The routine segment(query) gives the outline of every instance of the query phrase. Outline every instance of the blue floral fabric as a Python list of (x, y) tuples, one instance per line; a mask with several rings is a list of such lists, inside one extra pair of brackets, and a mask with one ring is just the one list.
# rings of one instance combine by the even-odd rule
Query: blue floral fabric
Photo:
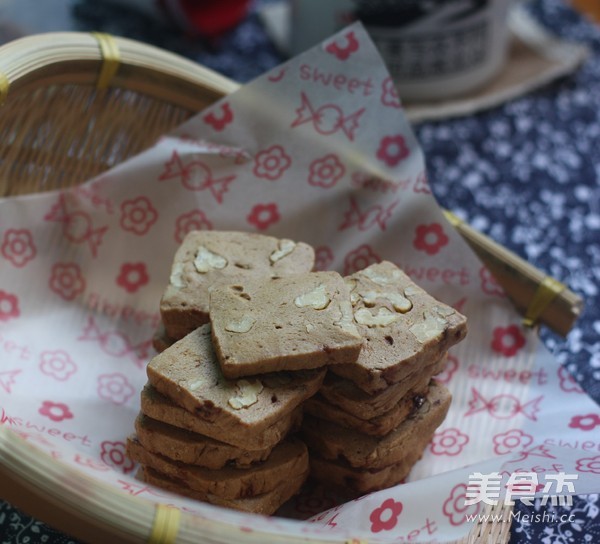
[[(440, 203), (480, 230), (570, 287), (586, 299), (585, 311), (566, 340), (546, 330), (542, 331), (543, 341), (595, 401), (600, 401), (600, 28), (578, 15), (562, 0), (531, 0), (530, 11), (544, 26), (563, 38), (589, 45), (593, 54), (576, 73), (496, 108), (472, 116), (420, 124), (414, 128), (426, 155), (431, 186)], [(237, 81), (245, 82), (282, 62), (283, 58), (266, 35), (256, 11), (257, 5), (236, 29), (211, 44), (187, 38), (174, 29), (109, 3), (79, 0), (73, 7), (74, 29), (97, 30), (148, 42), (191, 58)], [(575, 497), (571, 507), (533, 506), (517, 503), (511, 531), (511, 542), (553, 544), (600, 542), (600, 498), (596, 494), (585, 497)], [(74, 541), (0, 501), (0, 544), (35, 543), (66, 544)]]

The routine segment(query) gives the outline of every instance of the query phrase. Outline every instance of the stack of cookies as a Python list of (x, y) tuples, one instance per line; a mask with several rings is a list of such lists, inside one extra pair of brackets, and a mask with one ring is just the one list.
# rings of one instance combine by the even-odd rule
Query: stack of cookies
[[(150, 483), (209, 503), (270, 515), (301, 488), (310, 472), (314, 478), (360, 494), (390, 486), (403, 479), (420, 456), (448, 410), (451, 395), (431, 378), (443, 369), (446, 350), (466, 335), (466, 320), (458, 312), (430, 297), (392, 263), (382, 262), (343, 279), (337, 272), (313, 272), (314, 250), (306, 244), (251, 233), (203, 231), (189, 233), (174, 257), (170, 279), (161, 301), (162, 329), (154, 339), (158, 354), (147, 366), (148, 382), (141, 395), (141, 410), (128, 443), (128, 455), (141, 465), (138, 477)], [(301, 428), (303, 440), (293, 434)]]
[(431, 377), (444, 369), (447, 350), (466, 336), (466, 319), (452, 308), (436, 300), (412, 282), (409, 277), (392, 263), (382, 262), (355, 273), (345, 279), (351, 293), (354, 321), (364, 339), (364, 346), (355, 362), (332, 366), (318, 395), (306, 401), (303, 435), (310, 452), (312, 476), (316, 479), (341, 487), (355, 495), (366, 493), (394, 485), (404, 479), (421, 455), (436, 429), (445, 418), (451, 399), (449, 392)]
[(299, 490), (309, 474), (307, 446), (289, 433), (299, 428), (304, 401), (316, 393), (322, 384), (326, 365), (351, 363), (357, 360), (363, 340), (353, 322), (349, 288), (336, 272), (313, 273), (314, 252), (308, 245), (254, 234), (215, 232), (191, 232), (175, 256), (169, 284), (160, 303), (164, 330), (155, 343), (160, 352), (147, 366), (148, 383), (141, 394), (141, 411), (136, 422), (136, 434), (128, 439), (128, 455), (141, 465), (139, 477), (149, 483), (210, 503), (270, 515)]

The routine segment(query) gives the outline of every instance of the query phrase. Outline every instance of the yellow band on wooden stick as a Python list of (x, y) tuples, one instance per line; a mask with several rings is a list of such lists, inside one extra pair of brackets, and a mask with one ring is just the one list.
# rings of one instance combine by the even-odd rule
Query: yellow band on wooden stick
[(0, 72), (0, 105), (2, 105), (6, 99), (10, 85), (10, 83), (8, 78), (4, 73)]
[(92, 33), (98, 42), (102, 58), (102, 64), (96, 86), (99, 89), (104, 89), (108, 87), (112, 81), (119, 67), (121, 59), (119, 49), (115, 40), (111, 35), (103, 33)]
[(523, 324), (530, 327), (536, 324), (538, 320), (552, 301), (567, 287), (565, 285), (551, 277), (547, 276), (546, 275), (540, 283), (530, 303), (523, 320)]
[(152, 531), (148, 541), (149, 544), (173, 544), (176, 540), (179, 529), (181, 515), (181, 511), (173, 507), (161, 504), (157, 504), (155, 514)]

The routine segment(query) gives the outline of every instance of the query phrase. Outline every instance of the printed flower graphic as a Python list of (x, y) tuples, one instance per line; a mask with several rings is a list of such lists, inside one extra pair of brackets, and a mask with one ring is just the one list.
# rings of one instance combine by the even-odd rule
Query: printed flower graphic
[(524, 346), (526, 342), (525, 338), (517, 325), (511, 325), (507, 327), (496, 327), (493, 331), (493, 337), (491, 345), (492, 350), (507, 357), (511, 357), (517, 354), (520, 349)]
[(124, 201), (121, 205), (121, 212), (120, 225), (123, 230), (127, 231), (139, 236), (145, 235), (157, 220), (158, 216), (158, 212), (147, 197), (141, 196), (135, 199)]
[(436, 381), (440, 382), (444, 384), (448, 384), (458, 369), (459, 365), (458, 359), (454, 356), (448, 354), (446, 364), (443, 371), (435, 376)]
[(339, 159), (335, 154), (328, 154), (321, 158), (313, 161), (310, 165), (308, 181), (310, 185), (325, 188), (329, 188), (335, 185), (342, 177), (345, 173), (345, 168)]
[(277, 204), (273, 203), (267, 204), (258, 204), (253, 207), (250, 213), (247, 217), (247, 222), (253, 225), (260, 230), (264, 230), (276, 223), (280, 220), (280, 215), (278, 209)]
[(518, 429), (512, 429), (504, 433), (496, 434), (493, 438), (494, 448), (494, 452), (499, 455), (504, 455), (518, 449), (528, 447), (533, 441), (533, 436)]
[(493, 295), (501, 297), (506, 296), (502, 288), (493, 275), (487, 267), (484, 266), (480, 268), (479, 274), (481, 283), (481, 288), (483, 292), (489, 295)]
[(414, 248), (420, 251), (423, 251), (429, 255), (435, 255), (445, 246), (449, 243), (449, 239), (445, 233), (441, 224), (437, 223), (433, 223), (431, 224), (423, 224), (416, 227), (413, 243)]
[(134, 395), (134, 389), (123, 374), (117, 373), (112, 374), (106, 374), (98, 376), (98, 385), (97, 390), (99, 397), (118, 405), (123, 405)]
[(59, 381), (66, 381), (76, 372), (77, 367), (67, 352), (63, 350), (56, 350), (54, 351), (45, 351), (41, 353), (39, 367), (42, 373)]
[(354, 250), (348, 253), (344, 262), (344, 275), (349, 275), (359, 270), (361, 270), (373, 264), (381, 262), (381, 259), (369, 245), (363, 244)]
[(584, 431), (589, 431), (593, 430), (598, 426), (600, 426), (600, 415), (592, 413), (588, 414), (574, 416), (571, 420), (568, 426), (575, 429), (580, 429)]
[(175, 239), (180, 245), (188, 233), (195, 230), (212, 230), (212, 224), (201, 210), (193, 210), (178, 217), (176, 221), (175, 230)]
[(19, 302), (17, 296), (13, 294), (7, 292), (0, 289), (0, 322), (7, 321), (10, 319), (19, 317), (20, 315)]
[(116, 284), (130, 293), (134, 293), (149, 282), (149, 277), (145, 263), (139, 262), (137, 263), (123, 263), (120, 269), (120, 273), (116, 280)]
[(375, 533), (379, 532), (392, 530), (396, 525), (403, 508), (402, 502), (398, 502), (391, 498), (388, 498), (377, 508), (372, 511), (369, 518), (371, 522), (371, 532)]
[(291, 157), (287, 155), (283, 147), (279, 145), (274, 145), (269, 148), (258, 153), (255, 158), (255, 162), (253, 172), (256, 177), (274, 181), (280, 178), (283, 174), (291, 165)]
[(72, 263), (56, 263), (52, 269), (49, 285), (50, 289), (65, 300), (72, 301), (85, 290), (85, 280), (78, 264)]
[(480, 504), (465, 505), (467, 486), (464, 484), (457, 484), (452, 490), (450, 495), (443, 504), (443, 513), (449, 520), (452, 525), (456, 526), (464, 524), (467, 520), (467, 516), (475, 515), (479, 512)]
[(600, 455), (590, 458), (584, 458), (577, 460), (575, 469), (580, 472), (590, 472), (596, 474), (600, 474)]
[(25, 229), (8, 229), (5, 233), (2, 245), (0, 249), (0, 253), (16, 267), (20, 268), (24, 266), (35, 257), (37, 251), (30, 231)]
[(329, 269), (334, 259), (333, 252), (330, 247), (326, 246), (321, 246), (315, 249), (315, 270), (320, 271), (324, 271)]
[(388, 77), (382, 81), (382, 86), (381, 103), (385, 106), (396, 108), (401, 108), (401, 103), (396, 87), (392, 78)]
[(469, 435), (462, 433), (458, 428), (450, 428), (434, 434), (430, 447), (431, 452), (435, 455), (440, 455), (455, 456), (460, 454), (465, 446), (469, 441)]
[(103, 441), (101, 444), (101, 460), (107, 465), (119, 469), (126, 474), (132, 471), (135, 467), (135, 463), (127, 456), (125, 443), (118, 441), (113, 442), (109, 441)]
[(67, 405), (63, 403), (57, 403), (50, 401), (44, 401), (38, 411), (39, 414), (50, 419), (55, 422), (59, 422), (67, 419), (71, 419), (74, 417), (72, 413)]
[(390, 167), (394, 167), (409, 156), (410, 152), (402, 135), (395, 135), (393, 136), (385, 136), (381, 141), (376, 154), (377, 158), (382, 161)]

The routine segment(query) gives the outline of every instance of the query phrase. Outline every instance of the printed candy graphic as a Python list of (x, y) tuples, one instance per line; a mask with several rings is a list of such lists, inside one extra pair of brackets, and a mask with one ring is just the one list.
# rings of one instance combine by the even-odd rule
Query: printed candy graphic
[(12, 386), (16, 384), (16, 376), (23, 371), (20, 369), (11, 370), (0, 372), (0, 386), (5, 392), (10, 394)]
[(44, 216), (44, 220), (51, 222), (57, 222), (61, 224), (64, 237), (71, 242), (77, 244), (87, 244), (93, 256), (96, 257), (98, 248), (109, 226), (98, 227), (94, 227), (90, 214), (77, 208), (77, 202), (72, 198), (68, 198), (67, 194), (63, 193), (59, 195), (57, 202), (52, 207), (48, 213)]
[(391, 217), (393, 212), (399, 201), (397, 200), (385, 207), (379, 204), (362, 209), (354, 196), (349, 198), (350, 202), (350, 207), (345, 213), (344, 222), (340, 225), (339, 230), (344, 230), (357, 225), (359, 230), (364, 231), (374, 226), (378, 226), (380, 230), (385, 231), (387, 227), (387, 223)]
[(296, 111), (296, 117), (290, 126), (293, 128), (308, 123), (312, 123), (316, 131), (320, 134), (325, 135), (329, 135), (341, 132), (350, 140), (354, 140), (355, 134), (359, 126), (359, 121), (366, 108), (362, 108), (352, 113), (346, 115), (338, 105), (329, 103), (316, 108), (311, 103), (305, 93), (301, 91), (301, 105)]
[(342, 39), (339, 39), (328, 44), (325, 48), (326, 51), (343, 61), (347, 60), (353, 53), (359, 50), (359, 43), (353, 31), (350, 31), (345, 34)]
[(519, 399), (509, 394), (503, 394), (497, 395), (488, 399), (484, 398), (477, 389), (471, 388), (472, 397), (469, 403), (469, 409), (464, 416), (470, 416), (479, 413), (487, 413), (492, 417), (496, 419), (509, 419), (520, 413), (529, 419), (534, 421), (538, 420), (536, 416), (540, 409), (539, 405), (543, 399), (543, 395), (536, 398), (524, 404), (520, 403)]
[(237, 177), (234, 175), (225, 176), (218, 178), (214, 178), (211, 168), (205, 162), (193, 156), (188, 162), (182, 160), (177, 151), (173, 151), (171, 159), (165, 165), (165, 169), (159, 177), (159, 181), (166, 181), (175, 179), (181, 181), (183, 186), (190, 191), (202, 191), (207, 190), (220, 205), (223, 201), (223, 196), (229, 189), (229, 185)]

